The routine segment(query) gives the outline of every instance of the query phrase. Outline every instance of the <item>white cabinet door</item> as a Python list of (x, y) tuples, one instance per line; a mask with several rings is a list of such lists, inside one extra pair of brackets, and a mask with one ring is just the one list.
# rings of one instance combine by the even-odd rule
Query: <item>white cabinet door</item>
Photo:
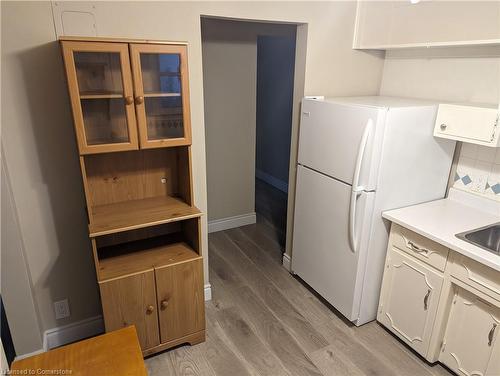
[[(493, 338), (492, 351), (490, 359), (486, 373), (486, 376), (496, 376), (500, 375), (500, 336), (498, 333), (500, 327), (497, 325), (495, 332), (493, 334)], [(497, 317), (498, 319), (498, 314)]]
[(393, 332), (405, 342), (422, 355), (426, 356), (432, 329), (436, 314), (441, 289), (443, 281), (443, 277), (429, 268), (410, 257), (393, 248), (392, 247), (386, 261), (386, 269), (383, 280), (381, 297), (379, 305), (378, 321)]
[(439, 107), (435, 124), (434, 136), (494, 147), (499, 145), (499, 137), (497, 129), (498, 119), (498, 106), (482, 107), (470, 106), (466, 105), (440, 104)]
[[(453, 301), (443, 343), (443, 350), (438, 360), (460, 375), (473, 375), (478, 376), (489, 375), (498, 375), (498, 358), (500, 354), (496, 345), (500, 321), (500, 309), (493, 307), (468, 291), (458, 288)], [(491, 372), (487, 369), (490, 363)], [(495, 345), (497, 352), (493, 352)]]

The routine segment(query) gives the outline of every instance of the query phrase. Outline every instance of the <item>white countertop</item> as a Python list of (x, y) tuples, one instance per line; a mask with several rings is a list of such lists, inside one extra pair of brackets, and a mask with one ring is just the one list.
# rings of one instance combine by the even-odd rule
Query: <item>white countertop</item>
[(500, 256), (490, 252), (456, 237), (455, 234), (476, 229), (485, 226), (500, 222), (500, 202), (479, 197), (452, 188), (448, 198), (403, 208), (385, 211), (383, 217), (447, 247), (459, 253), (490, 267), (500, 271)]

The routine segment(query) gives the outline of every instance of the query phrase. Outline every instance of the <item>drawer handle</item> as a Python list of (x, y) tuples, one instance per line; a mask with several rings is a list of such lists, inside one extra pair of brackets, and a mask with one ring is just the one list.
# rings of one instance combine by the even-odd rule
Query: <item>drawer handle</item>
[(446, 130), (447, 126), (445, 123), (441, 123), (443, 124), (440, 124), (440, 128), (442, 131)]
[(146, 312), (148, 315), (153, 313), (154, 309), (154, 306), (153, 305), (149, 305), (146, 309)]
[(493, 323), (493, 325), (490, 331), (489, 330), (488, 339), (488, 346), (492, 347), (492, 343), (493, 341), (494, 335), (497, 325), (496, 323)]
[(429, 251), (427, 249), (421, 248), (416, 245), (411, 241), (407, 240), (407, 245), (414, 251), (418, 253), (428, 253)]
[(429, 288), (425, 296), (423, 301), (424, 307), (424, 311), (427, 311), (428, 309), (428, 300), (431, 292), (431, 288), (430, 290)]

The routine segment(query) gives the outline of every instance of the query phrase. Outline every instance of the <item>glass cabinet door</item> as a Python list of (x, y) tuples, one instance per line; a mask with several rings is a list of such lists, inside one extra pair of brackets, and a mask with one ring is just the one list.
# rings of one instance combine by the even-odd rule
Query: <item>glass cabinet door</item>
[(128, 45), (123, 43), (81, 42), (63, 41), (63, 51), (79, 149), (81, 154), (108, 152), (138, 149), (138, 144), (133, 95), (133, 89), (128, 50)]
[(142, 148), (148, 148), (172, 146), (187, 145), (191, 143), (188, 82), (187, 75), (187, 50), (185, 45), (162, 45), (132, 44), (130, 47), (133, 73), (136, 110), (138, 121), (140, 144)]

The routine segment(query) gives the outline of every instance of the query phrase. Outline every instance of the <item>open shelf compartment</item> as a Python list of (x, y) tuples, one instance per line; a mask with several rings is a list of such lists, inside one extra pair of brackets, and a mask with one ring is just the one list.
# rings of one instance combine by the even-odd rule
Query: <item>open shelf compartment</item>
[(199, 239), (199, 217), (188, 220), (103, 236), (94, 239), (95, 250), (98, 263), (98, 281), (102, 282), (135, 274), (158, 268), (201, 259)]
[(201, 212), (192, 204), (192, 198), (189, 145), (177, 147), (88, 155), (83, 157), (89, 212), (89, 232), (91, 237), (100, 236), (183, 220), (201, 216)]

